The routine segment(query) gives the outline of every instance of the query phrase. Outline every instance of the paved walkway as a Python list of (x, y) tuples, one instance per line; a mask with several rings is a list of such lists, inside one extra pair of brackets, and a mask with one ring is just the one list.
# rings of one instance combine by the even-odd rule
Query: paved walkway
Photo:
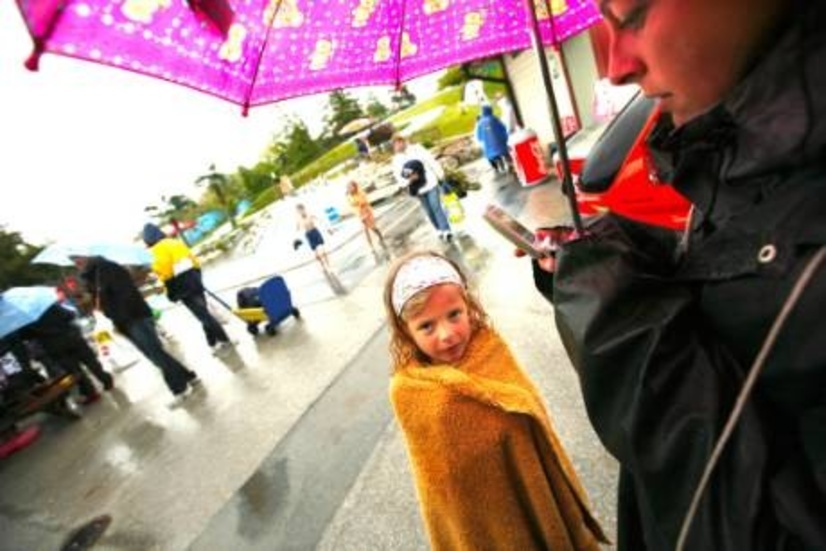
[[(249, 338), (243, 325), (227, 318), (228, 332), (240, 341), (234, 353), (212, 357), (197, 326), (187, 312), (176, 307), (164, 314), (164, 324), (175, 336), (173, 350), (202, 376), (205, 389), (180, 408), (169, 409), (170, 397), (154, 368), (142, 360), (117, 376), (118, 389), (85, 410), (83, 419), (72, 424), (46, 419), (43, 434), (36, 444), (0, 463), (0, 551), (56, 551), (74, 528), (100, 514), (112, 514), (113, 523), (95, 550), (150, 551), (257, 549), (413, 550), (426, 548), (403, 444), (389, 414), (385, 391), (390, 371), (381, 294), (387, 263), (373, 257), (357, 232), (331, 255), (341, 284), (337, 291), (312, 263), (284, 273), (304, 316), (281, 324), (277, 337)], [(392, 239), (394, 255), (412, 247), (443, 249), (471, 272), (490, 315), (544, 395), (557, 428), (610, 534), (613, 530), (616, 466), (599, 445), (585, 416), (574, 373), (555, 334), (551, 308), (535, 293), (527, 260), (514, 258), (509, 244), (480, 220), (480, 213), (490, 198), (501, 202), (529, 226), (566, 220), (564, 204), (554, 182), (529, 189), (495, 179), (478, 163), (466, 168), (483, 183), (483, 190), (468, 196), (466, 234), (449, 246), (437, 240), (417, 209), (391, 209), (378, 221)]]

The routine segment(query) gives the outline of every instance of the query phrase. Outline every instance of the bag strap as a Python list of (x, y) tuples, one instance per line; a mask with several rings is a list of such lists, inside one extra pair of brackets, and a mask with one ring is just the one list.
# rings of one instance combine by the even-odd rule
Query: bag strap
[(822, 246), (808, 262), (786, 299), (780, 311), (776, 317), (750, 369), (727, 420), (723, 430), (716, 443), (693, 495), (689, 508), (683, 521), (674, 551), (684, 551), (688, 534), (703, 495), (714, 469), (742, 414), (746, 402), (750, 396), (758, 376), (764, 367), (769, 354), (774, 347), (779, 334), (797, 303), (826, 256), (826, 246)]

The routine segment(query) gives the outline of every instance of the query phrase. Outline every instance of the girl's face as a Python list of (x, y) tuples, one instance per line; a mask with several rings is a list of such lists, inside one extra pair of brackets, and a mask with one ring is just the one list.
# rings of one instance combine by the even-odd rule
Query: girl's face
[(408, 316), (405, 322), (408, 333), (418, 348), (422, 352), (435, 363), (455, 364), (463, 358), (472, 335), (472, 329), (468, 305), (462, 288), (455, 284), (445, 283), (428, 289), (429, 295), (422, 308), (413, 314)]

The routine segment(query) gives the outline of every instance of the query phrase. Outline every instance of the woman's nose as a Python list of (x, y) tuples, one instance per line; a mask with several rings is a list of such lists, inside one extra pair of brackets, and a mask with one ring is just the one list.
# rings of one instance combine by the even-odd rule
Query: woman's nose
[(626, 33), (618, 32), (612, 32), (609, 43), (609, 53), (608, 76), (612, 84), (617, 85), (621, 85), (639, 82), (645, 67), (636, 50), (634, 43), (634, 37)]

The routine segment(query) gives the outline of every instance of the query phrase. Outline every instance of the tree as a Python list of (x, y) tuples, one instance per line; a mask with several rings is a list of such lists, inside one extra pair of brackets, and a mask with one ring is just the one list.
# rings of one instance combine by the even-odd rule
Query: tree
[(209, 190), (214, 194), (221, 208), (227, 216), (231, 224), (233, 229), (237, 228), (237, 223), (235, 219), (234, 205), (228, 194), (229, 178), (224, 174), (217, 172), (213, 163), (209, 168), (209, 173), (199, 177), (195, 180), (196, 185), (206, 182)]
[(254, 197), (258, 195), (268, 188), (273, 185), (273, 178), (276, 171), (274, 166), (270, 162), (261, 161), (251, 168), (239, 167), (238, 174), (243, 187), (247, 192), (247, 194)]
[(371, 94), (368, 99), (368, 102), (365, 109), (368, 116), (369, 116), (375, 120), (381, 120), (387, 117), (390, 113), (389, 108), (379, 101), (375, 96)]
[(319, 156), (324, 150), (321, 144), (310, 136), (309, 131), (304, 123), (300, 120), (292, 119), (277, 139), (269, 148), (265, 156), (265, 162), (272, 167), (272, 172), (279, 174), (291, 174)]
[(350, 121), (366, 116), (357, 100), (341, 89), (337, 89), (330, 93), (328, 97), (328, 104), (329, 114), (325, 117), (326, 129), (329, 133), (334, 135), (338, 133), (338, 130)]
[(184, 195), (177, 194), (169, 197), (163, 196), (161, 199), (163, 203), (161, 206), (153, 205), (145, 206), (144, 211), (157, 219), (162, 225), (168, 223), (173, 219), (180, 220), (184, 220), (193, 217), (194, 212), (198, 206), (196, 202)]
[(0, 225), (0, 291), (11, 287), (53, 283), (60, 278), (60, 269), (54, 266), (42, 264), (32, 264), (31, 260), (43, 249), (25, 242), (18, 232), (8, 231)]
[(442, 90), (446, 88), (463, 84), (469, 80), (469, 77), (466, 71), (460, 66), (448, 68), (438, 80), (438, 90)]
[(396, 110), (402, 110), (415, 104), (416, 100), (416, 96), (409, 91), (406, 85), (402, 85), (393, 95), (392, 100)]

